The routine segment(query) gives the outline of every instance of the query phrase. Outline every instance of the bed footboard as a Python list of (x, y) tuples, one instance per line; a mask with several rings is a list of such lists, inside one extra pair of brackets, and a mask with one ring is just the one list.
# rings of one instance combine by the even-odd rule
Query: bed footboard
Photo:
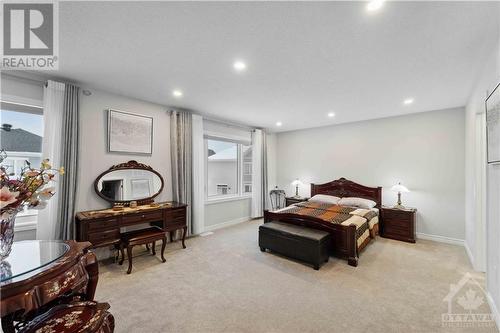
[(331, 246), (332, 252), (331, 254), (342, 259), (347, 260), (349, 265), (356, 267), (358, 263), (358, 253), (356, 235), (356, 226), (354, 225), (345, 226), (337, 224), (328, 223), (320, 219), (312, 217), (285, 213), (275, 213), (265, 210), (264, 213), (264, 221), (265, 223), (273, 221), (292, 224), (325, 231), (331, 233), (332, 242)]

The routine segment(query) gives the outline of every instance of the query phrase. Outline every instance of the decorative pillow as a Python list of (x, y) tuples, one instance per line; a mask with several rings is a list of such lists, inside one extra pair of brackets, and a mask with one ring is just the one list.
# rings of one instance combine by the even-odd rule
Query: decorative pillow
[(338, 201), (338, 205), (356, 207), (368, 209), (370, 209), (376, 206), (376, 202), (375, 202), (371, 200), (357, 197), (344, 197), (346, 198), (341, 198), (339, 202)]
[(335, 205), (339, 203), (340, 198), (335, 196), (319, 194), (318, 195), (314, 195), (313, 197), (309, 199), (309, 201), (314, 202), (322, 202), (331, 204)]

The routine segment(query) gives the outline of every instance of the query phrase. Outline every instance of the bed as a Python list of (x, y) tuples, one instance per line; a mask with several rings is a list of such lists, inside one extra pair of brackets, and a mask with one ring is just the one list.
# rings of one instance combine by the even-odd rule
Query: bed
[(378, 223), (379, 219), (378, 212), (382, 205), (382, 187), (368, 187), (343, 178), (323, 184), (311, 184), (311, 197), (322, 194), (342, 198), (353, 197), (367, 199), (375, 202), (375, 207), (368, 209), (376, 214), (366, 214), (366, 211), (356, 212), (357, 208), (347, 206), (307, 202), (299, 203), (278, 211), (264, 211), (264, 223), (273, 221), (297, 225), (330, 232), (332, 241), (332, 255), (347, 260), (349, 265), (354, 266), (358, 265), (359, 254), (378, 233)]

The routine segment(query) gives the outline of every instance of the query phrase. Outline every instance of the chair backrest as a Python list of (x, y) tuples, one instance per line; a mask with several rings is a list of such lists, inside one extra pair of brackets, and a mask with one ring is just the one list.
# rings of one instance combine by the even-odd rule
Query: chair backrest
[(276, 188), (270, 191), (270, 199), (272, 210), (274, 211), (285, 207), (285, 191), (281, 190), (276, 187)]

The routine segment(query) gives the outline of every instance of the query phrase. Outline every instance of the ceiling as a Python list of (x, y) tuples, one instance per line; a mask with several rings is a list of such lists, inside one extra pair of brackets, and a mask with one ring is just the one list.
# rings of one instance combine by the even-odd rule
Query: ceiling
[[(75, 81), (88, 86), (169, 106), (191, 109), (206, 116), (278, 131), (284, 131), (455, 107), (464, 105), (486, 57), (499, 39), (499, 2), (386, 2), (378, 12), (367, 12), (365, 2), (166, 2), (60, 2), (60, 68), (57, 76)], [(247, 65), (246, 72), (238, 73), (232, 67), (235, 60), (243, 60)], [(183, 90), (182, 99), (171, 96), (173, 89)], [(414, 98), (412, 105), (403, 105), (403, 99)], [(336, 117), (328, 118), (327, 112), (335, 112)], [(276, 121), (281, 121), (283, 125), (277, 129)]]

